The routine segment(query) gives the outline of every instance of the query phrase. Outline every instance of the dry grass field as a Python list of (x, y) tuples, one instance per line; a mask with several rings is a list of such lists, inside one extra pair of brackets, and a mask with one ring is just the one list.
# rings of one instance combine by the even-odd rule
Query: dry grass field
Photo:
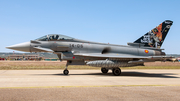
[[(0, 61), (0, 70), (20, 70), (29, 69), (27, 70), (32, 69), (64, 69), (66, 64), (66, 61), (61, 61), (63, 62), (57, 61)], [(85, 69), (96, 69), (96, 67), (84, 66), (68, 66), (69, 69), (82, 69), (80, 68)]]
[[(20, 70), (24, 69), (22, 70), (28, 69), (26, 70), (33, 69), (64, 69), (66, 64), (66, 61), (58, 62), (60, 61), (0, 61), (0, 70)], [(149, 62), (150, 63), (145, 63), (145, 66), (126, 67), (122, 67), (121, 69), (180, 69), (180, 63), (178, 62)], [(96, 67), (84, 66), (68, 66), (68, 69), (100, 69)]]

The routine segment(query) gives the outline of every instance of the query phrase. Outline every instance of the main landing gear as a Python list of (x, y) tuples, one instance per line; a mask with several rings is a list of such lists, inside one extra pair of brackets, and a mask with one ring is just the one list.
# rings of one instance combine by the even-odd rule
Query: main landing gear
[[(117, 67), (116, 68), (112, 68), (112, 72), (115, 76), (119, 76), (121, 73), (121, 69)], [(101, 68), (101, 72), (105, 74), (106, 72), (107, 74), (109, 69), (107, 68), (103, 68), (105, 67)]]
[(104, 73), (108, 73), (108, 69), (106, 68), (101, 68), (101, 72)]
[(117, 67), (118, 68), (113, 68), (112, 71), (115, 76), (119, 76), (121, 73), (121, 69)]

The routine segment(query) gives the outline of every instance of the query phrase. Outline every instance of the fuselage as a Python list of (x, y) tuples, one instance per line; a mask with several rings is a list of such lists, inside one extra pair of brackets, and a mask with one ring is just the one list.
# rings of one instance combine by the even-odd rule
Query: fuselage
[(138, 47), (130, 46), (120, 45), (108, 44), (102, 43), (90, 42), (86, 42), (80, 41), (82, 42), (61, 41), (37, 41), (40, 43), (30, 43), (30, 52), (40, 52), (40, 51), (32, 47), (39, 47), (48, 48), (54, 51), (55, 52), (64, 52), (81, 53), (91, 53), (108, 54), (119, 54), (126, 55), (143, 56), (155, 56), (164, 55), (164, 53), (160, 51), (162, 50), (157, 50), (152, 48), (152, 49), (148, 47)]
[[(30, 52), (51, 52), (57, 54), (60, 60), (84, 60), (82, 61), (91, 60), (98, 60), (102, 59), (103, 60), (111, 57), (104, 57), (100, 56), (100, 58), (97, 58), (97, 56), (84, 56), (82, 55), (78, 56), (74, 54), (86, 54), (107, 55), (113, 55), (116, 59), (116, 55), (121, 56), (128, 56), (132, 57), (141, 56), (156, 56), (165, 55), (165, 53), (160, 51), (162, 50), (160, 49), (149, 47), (145, 47), (138, 44), (132, 43), (129, 45), (120, 45), (101, 43), (88, 41), (76, 39), (62, 35), (57, 35), (51, 34), (53, 35), (47, 35), (35, 40), (31, 40), (30, 42), (27, 42), (7, 47), (8, 48), (21, 51)], [(128, 58), (128, 60), (132, 60), (134, 58)], [(120, 59), (122, 60), (126, 59), (124, 58)]]

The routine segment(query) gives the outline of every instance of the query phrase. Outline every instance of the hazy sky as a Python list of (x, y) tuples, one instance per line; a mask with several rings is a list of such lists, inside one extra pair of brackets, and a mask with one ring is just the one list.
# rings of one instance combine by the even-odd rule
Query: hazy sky
[(170, 20), (174, 21), (174, 22), (162, 46), (165, 50), (164, 51), (169, 54), (180, 54), (180, 42), (179, 44), (180, 36), (179, 32), (180, 28), (180, 0), (0, 0), (0, 52), (13, 52), (13, 50), (7, 49), (4, 47), (36, 39), (47, 34), (61, 34), (84, 40), (114, 44), (126, 45), (128, 41), (129, 42), (133, 42), (140, 37), (161, 23), (165, 20)]

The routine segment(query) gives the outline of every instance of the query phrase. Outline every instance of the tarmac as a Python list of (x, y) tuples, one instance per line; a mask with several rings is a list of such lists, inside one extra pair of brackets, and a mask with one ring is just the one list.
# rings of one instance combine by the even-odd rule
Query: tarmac
[(133, 100), (137, 101), (142, 100), (169, 100), (180, 101), (180, 69), (173, 70), (167, 69), (164, 70), (160, 69), (147, 69), (141, 70), (137, 69), (133, 70), (130, 70), (122, 70), (122, 74), (119, 76), (115, 76), (110, 72), (106, 74), (102, 74), (100, 70), (69, 70), (70, 72), (68, 76), (62, 74), (63, 70), (0, 70), (0, 100), (27, 100), (25, 101), (32, 100), (38, 100), (42, 101), (51, 100), (57, 101), (55, 100), (78, 100), (76, 101), (82, 100), (86, 101), (95, 100), (97, 101), (102, 100), (106, 101), (111, 100), (126, 100), (124, 101)]

